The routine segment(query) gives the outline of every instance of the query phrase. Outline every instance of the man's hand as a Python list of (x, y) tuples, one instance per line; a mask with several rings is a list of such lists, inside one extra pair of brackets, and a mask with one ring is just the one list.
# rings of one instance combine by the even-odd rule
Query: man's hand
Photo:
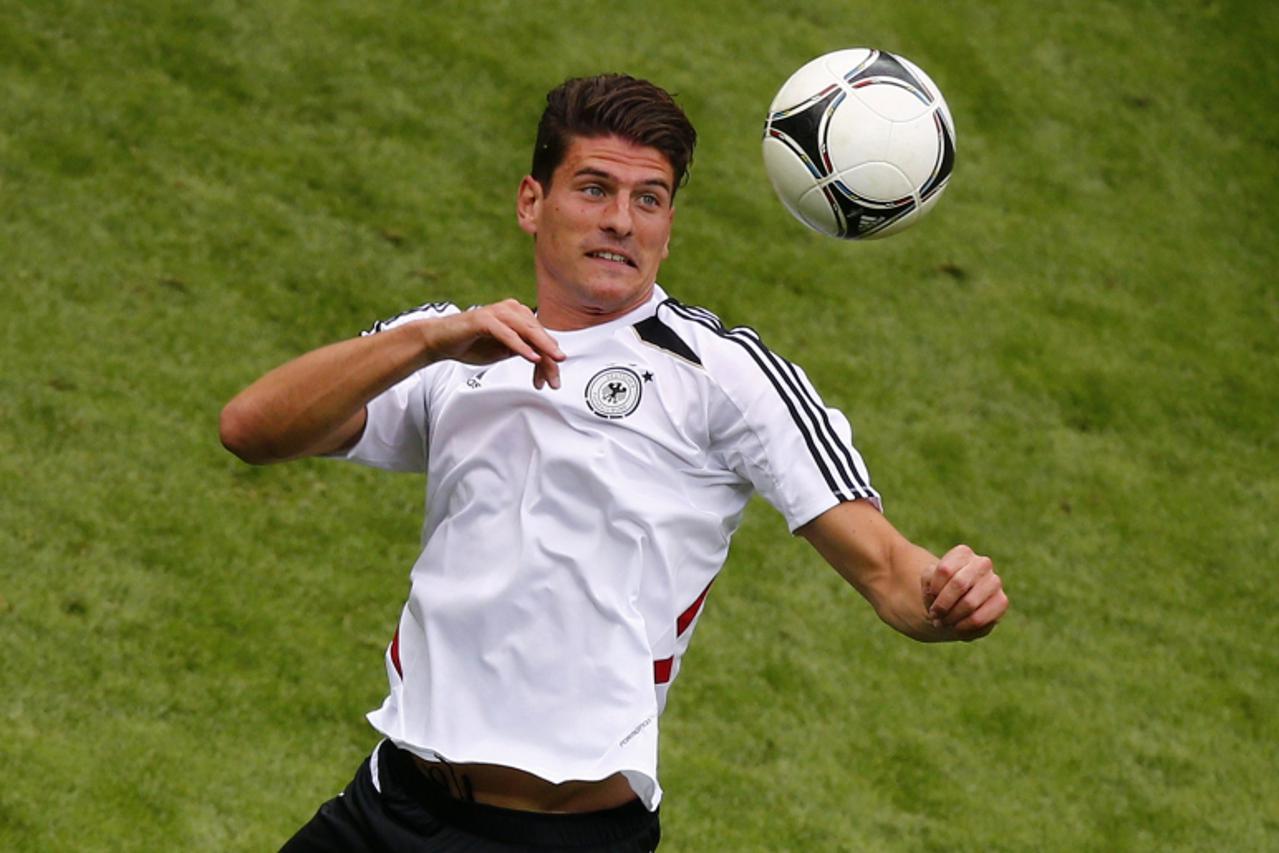
[(548, 384), (556, 390), (560, 387), (558, 363), (566, 358), (557, 343), (541, 325), (531, 310), (516, 300), (507, 300), (449, 316), (423, 322), (423, 332), (427, 337), (427, 348), (434, 359), (451, 359), (470, 364), (489, 364), (514, 356), (522, 357), (534, 365), (533, 384), (539, 389)]
[(991, 632), (1010, 604), (989, 557), (976, 554), (966, 544), (951, 548), (940, 560), (921, 572), (920, 581), (924, 606), (934, 629), (953, 634), (955, 639), (968, 640), (980, 638)]

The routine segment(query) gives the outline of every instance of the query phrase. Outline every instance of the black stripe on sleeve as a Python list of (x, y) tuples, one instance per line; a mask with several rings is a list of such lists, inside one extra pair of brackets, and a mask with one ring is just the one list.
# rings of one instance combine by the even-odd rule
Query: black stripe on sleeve
[(377, 321), (369, 328), (362, 333), (362, 335), (370, 335), (383, 331), (396, 321), (411, 314), (421, 312), (425, 313), (444, 314), (449, 308), (454, 307), (452, 303), (445, 301), (435, 301), (426, 303), (403, 311), (385, 319)]
[(786, 407), (805, 442), (814, 461), (833, 494), (841, 500), (873, 497), (874, 493), (856, 464), (851, 453), (835, 431), (827, 413), (812, 387), (800, 378), (796, 367), (767, 348), (753, 330), (743, 326), (727, 330), (714, 314), (703, 309), (668, 300), (667, 304), (680, 316), (711, 330), (721, 337), (743, 348), (766, 376)]
[(846, 444), (841, 440), (832, 423), (827, 409), (816, 390), (802, 375), (798, 367), (792, 362), (771, 352), (764, 344), (753, 329), (744, 328), (737, 330), (752, 338), (756, 345), (768, 352), (781, 369), (787, 371), (791, 378), (793, 387), (807, 400), (812, 414), (821, 421), (821, 434), (830, 438), (830, 444), (837, 453), (836, 463), (842, 463), (841, 472), (846, 476), (846, 482), (856, 481), (854, 488), (864, 490), (868, 498), (870, 491), (868, 479), (858, 467), (855, 458)]
[(834, 466), (844, 485), (858, 497), (870, 497), (867, 485), (860, 476), (850, 454), (831, 423), (825, 407), (809, 384), (801, 380), (798, 371), (794, 364), (774, 353), (765, 346), (754, 331), (745, 327), (731, 329), (729, 334), (753, 344), (782, 376), (784, 382), (798, 399), (830, 461)]

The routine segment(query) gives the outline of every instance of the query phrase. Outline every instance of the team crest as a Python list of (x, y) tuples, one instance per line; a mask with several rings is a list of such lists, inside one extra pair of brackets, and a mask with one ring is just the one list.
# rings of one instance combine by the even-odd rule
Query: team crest
[(640, 402), (642, 394), (642, 385), (639, 375), (634, 371), (625, 367), (609, 367), (598, 372), (587, 384), (585, 395), (586, 402), (593, 413), (602, 418), (613, 419), (623, 418), (635, 411)]

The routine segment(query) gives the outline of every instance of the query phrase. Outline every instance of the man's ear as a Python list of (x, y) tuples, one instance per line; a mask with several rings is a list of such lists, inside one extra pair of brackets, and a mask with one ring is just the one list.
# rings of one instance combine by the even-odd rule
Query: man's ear
[(518, 223), (522, 230), (531, 235), (536, 236), (541, 208), (544, 198), (542, 185), (530, 175), (524, 177), (521, 182), (517, 194), (516, 212)]
[[(665, 260), (669, 255), (671, 233), (673, 232), (673, 228), (668, 231), (668, 235), (662, 251), (662, 259)], [(671, 225), (673, 225), (676, 209), (672, 206), (669, 216)]]

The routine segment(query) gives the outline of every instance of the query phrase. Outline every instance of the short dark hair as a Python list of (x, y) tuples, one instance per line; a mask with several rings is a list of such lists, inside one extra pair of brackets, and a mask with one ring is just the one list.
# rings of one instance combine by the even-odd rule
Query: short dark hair
[(619, 73), (568, 79), (547, 94), (547, 105), (539, 122), (530, 175), (549, 191), (552, 174), (563, 160), (573, 138), (615, 135), (633, 144), (654, 148), (664, 155), (673, 169), (676, 189), (686, 181), (696, 142), (696, 132), (686, 115), (668, 92), (648, 81)]

